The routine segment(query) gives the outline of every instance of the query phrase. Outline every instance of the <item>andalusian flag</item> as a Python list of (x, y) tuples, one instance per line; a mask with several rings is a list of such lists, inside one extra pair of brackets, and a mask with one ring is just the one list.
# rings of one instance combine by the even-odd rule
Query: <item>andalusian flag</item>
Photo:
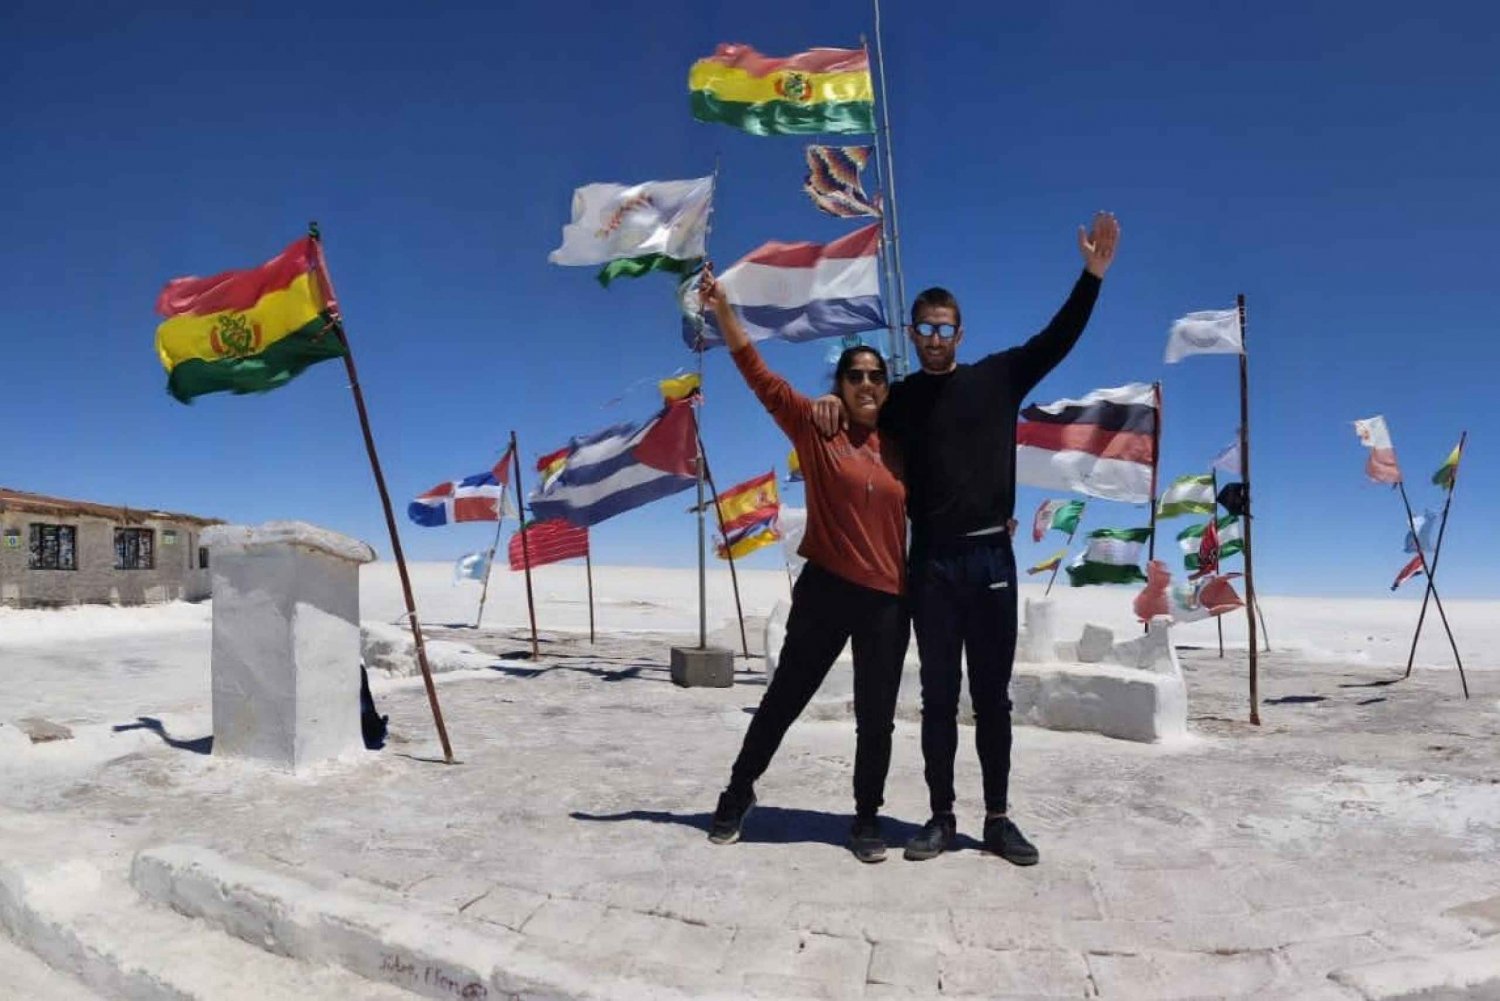
[(227, 391), (239, 394), (266, 391), (284, 384), (316, 362), (344, 356), (345, 351), (326, 304), (317, 269), (317, 248), (311, 236), (294, 241), (278, 256), (254, 269), (224, 272), (207, 278), (189, 276), (169, 280), (157, 299), (157, 312), (165, 318), (157, 330), (156, 351), (168, 374), (168, 391), (182, 403), (210, 392)]
[(684, 276), (698, 270), (705, 255), (705, 241), (713, 194), (713, 176), (682, 180), (650, 181), (633, 185), (594, 182), (574, 190), (570, 221), (563, 229), (563, 243), (548, 256), (551, 263), (567, 266), (605, 265), (596, 277), (605, 287), (616, 277), (636, 277), (659, 270)]
[(744, 44), (720, 44), (713, 56), (695, 62), (690, 71), (689, 82), (693, 115), (699, 121), (724, 123), (756, 135), (831, 134), (858, 134), (875, 132), (873, 89), (867, 55), (863, 49), (820, 48), (782, 58), (764, 56)]
[(1157, 517), (1164, 519), (1187, 514), (1213, 514), (1216, 504), (1212, 474), (1182, 476), (1175, 480), (1161, 498)]
[(1150, 540), (1151, 530), (1145, 527), (1130, 529), (1099, 529), (1090, 533), (1088, 547), (1075, 561), (1066, 568), (1072, 587), (1095, 584), (1114, 584), (1143, 583), (1148, 580), (1139, 567), (1143, 545)]
[[(1217, 519), (1215, 524), (1219, 543), (1219, 556), (1220, 560), (1243, 552), (1243, 531), (1240, 517), (1232, 515), (1225, 515)], [(1184, 565), (1187, 570), (1195, 572), (1200, 569), (1200, 549), (1207, 526), (1207, 522), (1185, 528), (1176, 536), (1184, 555)]]
[(1453, 490), (1456, 480), (1456, 474), (1462, 455), (1462, 442), (1454, 448), (1438, 471), (1432, 476), (1432, 483), (1450, 492)]

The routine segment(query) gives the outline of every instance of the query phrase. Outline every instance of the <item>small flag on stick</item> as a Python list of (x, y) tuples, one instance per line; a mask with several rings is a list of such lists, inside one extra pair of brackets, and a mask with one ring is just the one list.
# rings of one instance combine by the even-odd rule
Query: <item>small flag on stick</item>
[(1047, 530), (1055, 530), (1070, 534), (1076, 531), (1080, 519), (1085, 507), (1085, 502), (1077, 500), (1046, 500), (1039, 507), (1034, 517), (1032, 533), (1034, 542), (1040, 542)]
[(1462, 443), (1455, 446), (1443, 464), (1432, 477), (1432, 483), (1451, 493), (1455, 484), (1458, 467), (1462, 457)]
[(1175, 480), (1161, 497), (1157, 518), (1165, 519), (1188, 514), (1212, 514), (1215, 506), (1215, 497), (1213, 489), (1213, 476), (1208, 474), (1182, 476)]
[(1369, 450), (1366, 467), (1366, 475), (1373, 481), (1392, 484), (1401, 483), (1402, 477), (1389, 433), (1383, 415), (1355, 421), (1354, 426), (1361, 443)]

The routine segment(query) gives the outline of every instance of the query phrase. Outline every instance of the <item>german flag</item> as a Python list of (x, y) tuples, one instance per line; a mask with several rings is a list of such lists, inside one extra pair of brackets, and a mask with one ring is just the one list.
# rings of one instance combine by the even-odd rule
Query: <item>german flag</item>
[(156, 331), (156, 351), (168, 374), (168, 392), (184, 404), (203, 394), (224, 391), (238, 394), (267, 391), (282, 385), (316, 362), (345, 355), (326, 302), (317, 267), (317, 250), (312, 237), (304, 237), (290, 244), (281, 254), (256, 268), (226, 272), (210, 277), (179, 277), (168, 282), (157, 299), (157, 311), (164, 319)]

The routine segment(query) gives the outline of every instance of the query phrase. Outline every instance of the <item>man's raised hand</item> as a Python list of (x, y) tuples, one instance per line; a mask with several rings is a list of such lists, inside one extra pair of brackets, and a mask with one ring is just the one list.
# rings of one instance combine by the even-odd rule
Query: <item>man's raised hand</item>
[(848, 426), (847, 413), (844, 403), (837, 396), (829, 394), (813, 399), (812, 418), (815, 428), (826, 438), (831, 438)]
[(1086, 270), (1101, 279), (1112, 264), (1120, 234), (1120, 226), (1112, 213), (1101, 211), (1095, 214), (1091, 227), (1087, 232), (1080, 226), (1078, 236), (1079, 249), (1084, 258)]

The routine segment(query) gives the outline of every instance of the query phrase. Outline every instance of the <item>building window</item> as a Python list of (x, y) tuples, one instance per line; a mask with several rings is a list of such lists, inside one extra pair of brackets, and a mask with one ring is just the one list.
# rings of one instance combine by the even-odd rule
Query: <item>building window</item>
[(205, 547), (198, 547), (198, 567), (201, 569), (207, 569), (209, 565), (209, 550)]
[(154, 532), (147, 528), (116, 528), (115, 533), (116, 569), (154, 569)]
[(71, 526), (33, 523), (30, 527), (29, 568), (34, 569), (59, 570), (76, 570), (76, 526)]

